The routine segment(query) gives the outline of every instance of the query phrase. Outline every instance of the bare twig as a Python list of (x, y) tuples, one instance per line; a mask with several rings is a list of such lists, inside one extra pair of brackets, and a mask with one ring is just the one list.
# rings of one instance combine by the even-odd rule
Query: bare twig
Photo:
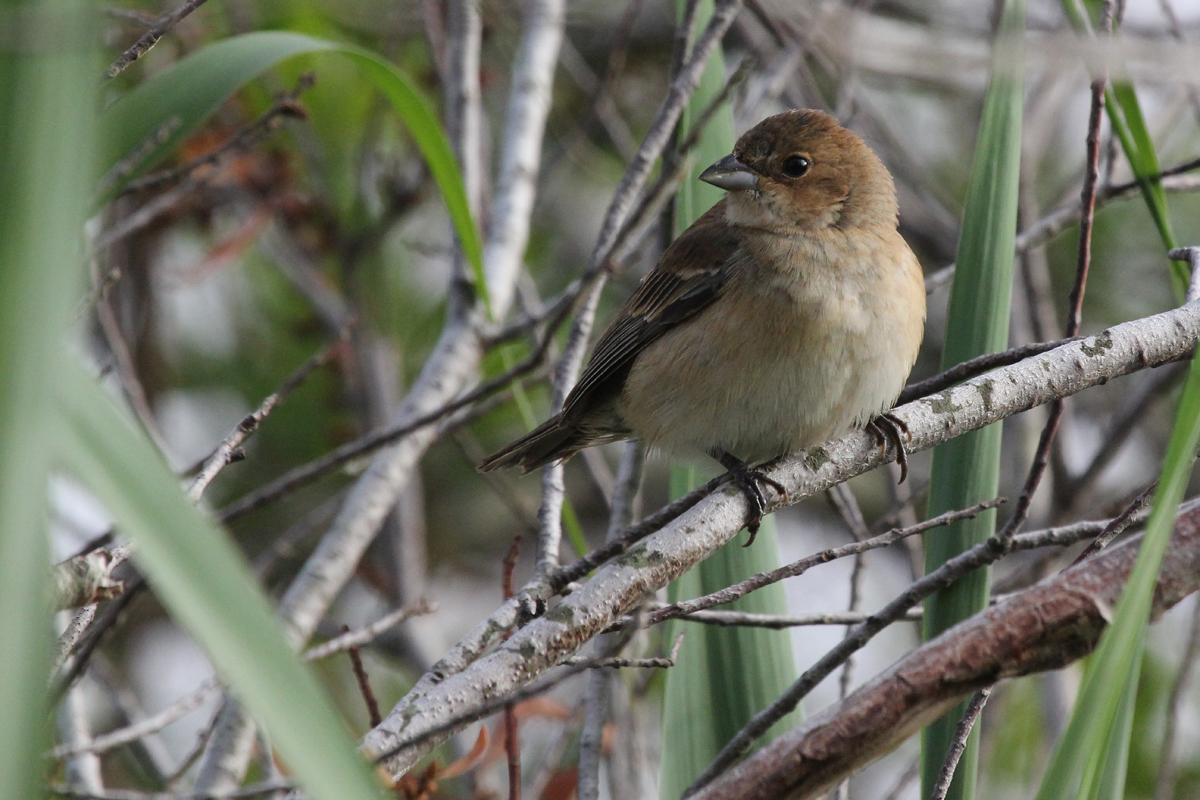
[[(870, 532), (854, 495), (847, 484), (843, 483), (829, 489), (827, 494), (845, 521), (855, 542), (861, 542), (870, 538)], [(849, 600), (847, 610), (849, 614), (858, 614), (861, 605), (862, 583), (865, 566), (865, 551), (855, 554), (849, 583)], [(839, 700), (847, 696), (853, 681), (854, 669), (854, 659), (849, 657), (843, 665), (839, 681)], [(846, 795), (846, 785), (844, 784), (837, 789), (838, 796)], [(850, 628), (845, 633), (850, 634)]]
[(1024, 544), (1023, 537), (1003, 538), (997, 533), (985, 541), (948, 560), (935, 570), (912, 584), (901, 594), (854, 629), (840, 644), (829, 651), (808, 670), (772, 705), (755, 715), (719, 753), (683, 796), (693, 794), (724, 772), (739, 758), (746, 753), (755, 741), (776, 722), (791, 712), (808, 693), (851, 654), (859, 649), (884, 628), (901, 617), (906, 611), (932, 594), (949, 586), (965, 575), (1000, 558)]
[(122, 189), (123, 193), (130, 193), (154, 190), (194, 175), (204, 169), (218, 164), (230, 156), (244, 152), (276, 131), (282, 119), (308, 120), (307, 111), (298, 102), (299, 95), (316, 84), (315, 73), (306, 73), (299, 78), (294, 89), (280, 96), (270, 108), (255, 120), (238, 130), (219, 146), (185, 164), (146, 175), (131, 182)]
[(1016, 363), (1032, 356), (1047, 352), (1070, 342), (1077, 341), (1078, 336), (1066, 339), (1025, 345), (997, 353), (982, 355), (964, 362), (929, 378), (905, 387), (896, 401), (896, 405), (901, 405), (939, 392), (963, 381), (1000, 367)]
[(105, 73), (107, 78), (114, 78), (130, 65), (144, 55), (168, 32), (183, 19), (204, 4), (207, 0), (187, 0), (183, 4), (171, 12), (161, 17), (150, 30), (144, 34), (106, 69)]
[[(552, 342), (555, 323), (551, 321), (535, 349), (527, 358), (502, 374), (480, 384), (474, 389), (414, 418), (402, 418), (401, 422), (342, 445), (325, 455), (294, 469), (225, 507), (219, 512), (218, 517), (224, 523), (276, 501), (289, 493), (354, 460), (393, 444), (434, 424), (508, 386), (515, 380), (531, 373), (540, 366)], [(569, 307), (565, 307), (558, 312), (564, 317)]]
[[(1096, 205), (1099, 166), (1100, 128), (1104, 108), (1107, 73), (1103, 72), (1091, 83), (1091, 103), (1086, 141), (1086, 160), (1084, 180), (1081, 192), (1081, 217), (1076, 272), (1069, 297), (1064, 337), (1075, 337), (1080, 328), (1083, 302), (1091, 260), (1092, 234)], [(1001, 538), (1009, 538), (1025, 523), (1035, 494), (1049, 461), (1051, 449), (1064, 413), (1064, 401), (1058, 398), (1050, 406), (1023, 489), (1014, 507), (1013, 513), (1000, 532)], [(1100, 24), (1101, 29), (1112, 32), (1113, 0), (1106, 0), (1103, 5)]]
[(307, 661), (315, 661), (346, 650), (367, 644), (388, 630), (413, 617), (436, 612), (437, 605), (423, 600), (416, 604), (393, 611), (361, 629), (348, 631), (342, 635), (305, 651), (302, 657)]
[(1137, 515), (1148, 507), (1153, 497), (1158, 484), (1156, 479), (1146, 488), (1115, 518), (1110, 522), (1106, 526), (1072, 563), (1073, 565), (1093, 556), (1105, 548), (1108, 544), (1132, 525)]
[(967, 705), (957, 725), (943, 764), (936, 781), (931, 789), (930, 800), (944, 800), (949, 789), (958, 763), (967, 745), (967, 740), (993, 689), (989, 686), (978, 691)]
[[(360, 693), (367, 708), (370, 725), (374, 727), (382, 721), (381, 712), (362, 659), (360, 650), (357, 645), (351, 644), (346, 648)], [(350, 633), (349, 626), (344, 626), (345, 633)]]
[[(748, 612), (703, 610), (683, 614), (671, 618), (724, 627), (759, 627), (771, 629), (782, 629), (805, 626), (840, 625), (858, 625), (870, 619), (871, 615), (858, 611), (819, 613), (797, 615), (753, 613)], [(919, 621), (923, 618), (920, 610), (910, 610), (898, 617), (896, 621)]]
[(811, 568), (837, 559), (888, 546), (901, 539), (965, 519), (970, 519), (987, 510), (1006, 502), (1003, 497), (977, 504), (966, 509), (949, 511), (910, 527), (894, 529), (884, 534), (828, 549), (783, 566), (775, 570), (753, 576), (737, 584), (707, 595), (687, 601), (681, 601), (651, 612), (647, 623), (652, 625), (719, 605), (730, 603), (756, 590), (784, 579), (799, 576)]
[(595, 670), (619, 668), (669, 668), (675, 666), (679, 651), (683, 642), (685, 631), (681, 631), (675, 638), (670, 650), (665, 657), (639, 658), (620, 658), (616, 657), (598, 658), (570, 658), (563, 662), (565, 666), (587, 666)]
[(50, 751), (49, 756), (55, 759), (66, 758), (81, 752), (101, 753), (136, 741), (161, 730), (200, 706), (221, 684), (218, 679), (212, 678), (203, 682), (197, 689), (155, 714), (130, 725), (96, 737), (85, 743), (73, 745), (61, 745)]
[[(509, 800), (520, 800), (521, 792), (521, 770), (518, 722), (513, 702), (504, 706), (503, 717), (505, 739), (504, 744), (507, 763), (507, 772), (509, 787)], [(504, 601), (513, 598), (513, 576), (518, 558), (521, 536), (516, 536), (503, 560), (502, 577), (502, 592)]]
[[(596, 800), (599, 794), (599, 774), (604, 725), (607, 721), (613, 684), (610, 673), (598, 669), (590, 676), (584, 695), (584, 720), (580, 735), (579, 777), (577, 783), (578, 800)], [(630, 442), (625, 447), (618, 470), (610, 509), (607, 541), (616, 540), (632, 519), (634, 501), (639, 489), (644, 459), (644, 446), (639, 442)], [(593, 653), (600, 654), (612, 645), (608, 636), (599, 636), (593, 644)], [(672, 666), (675, 655), (674, 647), (670, 660)]]
[(347, 340), (354, 324), (353, 318), (342, 330), (336, 339), (328, 344), (298, 367), (280, 386), (277, 390), (262, 401), (257, 409), (242, 419), (238, 424), (203, 462), (187, 491), (188, 499), (195, 503), (199, 501), (208, 486), (224, 467), (236, 460), (242, 443), (255, 432), (263, 420), (283, 401), (304, 382), (312, 372), (328, 363)]

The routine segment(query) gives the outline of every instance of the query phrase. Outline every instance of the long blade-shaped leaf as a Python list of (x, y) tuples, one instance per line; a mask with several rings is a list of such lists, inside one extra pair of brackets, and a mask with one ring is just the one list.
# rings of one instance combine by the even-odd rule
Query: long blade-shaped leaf
[(72, 363), (65, 371), (66, 380), (62, 393), (65, 428), (61, 454), (64, 465), (89, 487), (114, 516), (119, 530), (137, 546), (137, 562), (168, 611), (203, 645), (224, 678), (230, 682), (241, 699), (264, 724), (290, 769), (314, 797), (330, 800), (379, 800), (382, 794), (365, 762), (355, 751), (344, 724), (310, 672), (289, 648), (270, 606), (241, 557), (224, 532), (190, 505), (162, 458), (150, 442), (123, 418), (107, 394)]
[(415, 140), (440, 190), (475, 277), (478, 290), (486, 300), (481, 241), (467, 201), (465, 189), (447, 139), (429, 102), (394, 65), (374, 54), (356, 46), (319, 39), (296, 33), (278, 31), (246, 34), (214, 43), (192, 54), (124, 96), (100, 115), (99, 126), (104, 136), (104, 167), (108, 167), (165, 132), (157, 146), (150, 147), (135, 169), (129, 170), (126, 179), (132, 178), (166, 154), (234, 92), (266, 70), (287, 59), (300, 55), (327, 52), (341, 54), (355, 63), (386, 97)]
[(71, 296), (81, 275), (81, 226), (92, 157), (91, 120), (95, 69), (85, 4), (78, 2), (0, 2), (5, 45), (0, 47), (0, 610), (0, 795), (18, 800), (44, 797), (39, 781), (47, 765), (40, 756), (49, 734), (45, 692), (51, 635), (46, 518), (46, 484), (55, 433), (51, 402), (55, 372), (49, 368), (70, 315)]
[[(1007, 345), (1017, 207), (1022, 115), (1023, 53), (1019, 43), (1024, 31), (1025, 0), (1006, 0), (1002, 16), (992, 78), (987, 94), (971, 173), (948, 316), (942, 365), (949, 367), (982, 354), (1003, 349)], [(994, 425), (939, 446), (934, 453), (928, 516), (966, 507), (997, 495), (1002, 426)], [(982, 569), (933, 596), (925, 605), (924, 635), (928, 639), (986, 607), (990, 575)], [(995, 511), (926, 535), (926, 569), (931, 572), (948, 559), (988, 538), (994, 531)], [(923, 744), (923, 793), (928, 795), (941, 767), (962, 710), (961, 705), (925, 729)], [(978, 733), (974, 733), (960, 761), (948, 797), (957, 800), (973, 797), (978, 757)]]

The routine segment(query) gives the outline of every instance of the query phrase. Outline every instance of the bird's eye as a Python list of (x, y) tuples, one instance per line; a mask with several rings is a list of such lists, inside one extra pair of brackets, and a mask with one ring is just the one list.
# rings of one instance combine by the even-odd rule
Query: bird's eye
[(793, 155), (784, 160), (782, 167), (782, 171), (787, 177), (796, 178), (803, 176), (810, 169), (810, 163), (808, 159), (803, 156), (797, 155)]

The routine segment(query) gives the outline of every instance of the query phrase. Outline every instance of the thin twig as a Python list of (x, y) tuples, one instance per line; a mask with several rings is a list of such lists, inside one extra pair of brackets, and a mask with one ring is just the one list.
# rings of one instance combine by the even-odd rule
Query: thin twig
[(586, 666), (595, 670), (618, 668), (670, 668), (676, 665), (678, 654), (683, 642), (686, 631), (681, 631), (676, 637), (668, 654), (664, 657), (640, 658), (621, 658), (617, 657), (597, 658), (584, 658), (572, 657), (561, 663), (568, 666)]
[(1044, 353), (1071, 342), (1078, 341), (1078, 336), (1066, 339), (1025, 345), (997, 353), (986, 354), (961, 363), (936, 375), (905, 387), (896, 401), (896, 405), (902, 405), (922, 397), (928, 396), (944, 390), (954, 385), (997, 368), (1017, 363), (1029, 357)]
[[(1086, 165), (1081, 197), (1081, 214), (1075, 278), (1069, 295), (1064, 337), (1071, 338), (1078, 334), (1081, 325), (1082, 307), (1091, 262), (1092, 234), (1096, 205), (1099, 168), (1100, 130), (1105, 101), (1106, 72), (1102, 72), (1091, 84), (1091, 103), (1086, 140)], [(1043, 477), (1065, 408), (1064, 400), (1058, 399), (1050, 404), (1045, 422), (1021, 493), (1014, 507), (1013, 513), (999, 534), (1002, 539), (1010, 538), (1027, 520), (1034, 495)], [(1112, 32), (1113, 0), (1105, 0), (1101, 13), (1100, 28)]]
[[(611, 674), (603, 670), (596, 670), (590, 677), (584, 693), (584, 718), (580, 734), (577, 790), (578, 800), (596, 800), (599, 794), (599, 776), (604, 727), (608, 719), (613, 683)], [(625, 446), (617, 472), (610, 508), (607, 541), (617, 540), (632, 518), (634, 502), (639, 489), (644, 461), (644, 444), (634, 441)], [(593, 644), (593, 653), (600, 655), (612, 645), (608, 635), (600, 635)], [(670, 659), (673, 665), (675, 654), (674, 647)], [(629, 662), (623, 666), (635, 666)]]
[[(480, 384), (475, 389), (426, 413), (397, 425), (367, 435), (339, 447), (323, 456), (294, 469), (225, 507), (217, 514), (220, 521), (227, 522), (271, 503), (351, 461), (392, 444), (417, 431), (434, 424), (506, 387), (515, 380), (532, 372), (540, 366), (553, 340), (552, 333), (556, 326), (552, 320), (532, 353), (524, 360), (502, 374)], [(568, 305), (558, 312), (564, 317), (569, 309)]]
[[(509, 800), (520, 800), (521, 792), (521, 770), (518, 722), (513, 702), (504, 705), (503, 718), (505, 737), (504, 742), (507, 765), (507, 773), (509, 788)], [(509, 550), (503, 560), (502, 577), (502, 592), (504, 601), (513, 598), (513, 576), (518, 558), (521, 537), (517, 536), (513, 540)]]
[(258, 118), (238, 130), (219, 146), (185, 164), (146, 175), (131, 182), (122, 189), (123, 194), (155, 190), (193, 175), (205, 168), (217, 165), (229, 156), (244, 152), (278, 130), (281, 119), (287, 118), (307, 121), (308, 113), (298, 101), (299, 95), (316, 84), (316, 73), (304, 73), (297, 81), (294, 89), (278, 97), (274, 104)]
[[(846, 483), (840, 483), (830, 489), (827, 493), (844, 520), (855, 542), (861, 542), (871, 538), (870, 533), (861, 510), (853, 493)], [(849, 600), (847, 608), (848, 614), (855, 615), (860, 611), (862, 595), (862, 581), (865, 569), (865, 552), (855, 553), (849, 583)], [(852, 656), (843, 664), (839, 680), (839, 699), (844, 699), (849, 693), (854, 677), (855, 660)], [(841, 797), (847, 794), (848, 786), (844, 781), (835, 791), (835, 797)], [(852, 630), (847, 627), (846, 636)]]
[[(859, 611), (819, 613), (797, 615), (753, 613), (748, 612), (703, 610), (671, 617), (685, 621), (724, 627), (755, 627), (773, 629), (784, 629), (793, 627), (830, 625), (835, 626), (858, 625), (870, 619), (871, 615)], [(896, 621), (920, 621), (923, 615), (919, 609), (905, 611)]]
[(105, 73), (108, 78), (114, 78), (130, 65), (142, 57), (147, 52), (168, 32), (183, 19), (204, 4), (207, 0), (187, 0), (181, 6), (160, 18), (151, 29), (144, 34), (106, 69)]
[[(360, 649), (357, 645), (350, 645), (346, 648), (360, 692), (368, 711), (369, 721), (372, 728), (381, 723), (382, 717), (377, 699), (375, 695), (363, 662)], [(350, 633), (349, 626), (344, 626), (344, 632)]]
[(766, 573), (761, 573), (732, 586), (692, 600), (678, 602), (653, 611), (649, 615), (648, 624), (652, 625), (719, 605), (730, 603), (758, 589), (787, 578), (798, 576), (815, 566), (870, 550), (887, 546), (908, 536), (914, 535), (961, 520), (973, 518), (984, 511), (1006, 502), (1004, 498), (997, 498), (960, 510), (952, 510), (907, 528), (898, 528), (881, 535), (816, 553)]
[(1109, 543), (1132, 525), (1137, 515), (1147, 508), (1153, 497), (1159, 481), (1155, 480), (1146, 488), (1115, 518), (1102, 531), (1083, 551), (1072, 563), (1073, 566), (1091, 557), (1106, 547)]
[(66, 758), (81, 752), (101, 753), (138, 740), (163, 729), (200, 706), (221, 684), (217, 678), (210, 678), (202, 683), (197, 689), (153, 715), (127, 726), (96, 737), (84, 744), (71, 746), (61, 745), (50, 751), (49, 757), (55, 759)]
[(421, 599), (417, 604), (393, 611), (361, 629), (349, 630), (344, 634), (305, 651), (302, 657), (305, 661), (315, 661), (346, 650), (367, 644), (388, 630), (413, 617), (436, 612), (438, 605)]
[(256, 410), (244, 417), (238, 424), (203, 462), (187, 491), (188, 499), (194, 503), (198, 502), (208, 486), (224, 467), (238, 459), (237, 454), (245, 440), (256, 431), (260, 424), (274, 409), (277, 405), (289, 397), (308, 377), (312, 372), (328, 363), (348, 339), (356, 321), (352, 318), (342, 329), (335, 340), (329, 343), (302, 364), (288, 376), (276, 391), (265, 398)]
[(930, 800), (944, 800), (949, 789), (958, 763), (966, 748), (968, 738), (992, 691), (992, 687), (987, 687), (978, 691), (968, 703), (955, 729), (946, 757), (930, 795)]

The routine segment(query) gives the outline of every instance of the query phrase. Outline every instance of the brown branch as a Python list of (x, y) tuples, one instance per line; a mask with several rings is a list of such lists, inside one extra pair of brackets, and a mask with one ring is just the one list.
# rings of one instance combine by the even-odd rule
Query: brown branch
[(114, 78), (130, 65), (139, 59), (155, 46), (161, 38), (183, 19), (204, 4), (207, 0), (188, 0), (183, 5), (160, 18), (151, 29), (144, 34), (106, 69), (105, 73), (108, 78)]
[(982, 355), (959, 364), (929, 378), (905, 387), (896, 401), (895, 405), (899, 406), (920, 398), (935, 394), (945, 389), (994, 369), (1013, 364), (1032, 356), (1040, 354), (1077, 340), (1078, 336), (1061, 340), (1023, 345), (1002, 352)]
[(956, 728), (945, 760), (930, 794), (930, 800), (944, 800), (950, 787), (957, 765), (966, 748), (968, 738), (992, 691), (992, 687), (988, 686), (979, 690), (968, 704)]
[[(361, 649), (356, 645), (350, 645), (346, 651), (349, 657), (359, 690), (367, 708), (371, 727), (378, 725), (382, 720), (379, 704), (372, 687), (361, 656)], [(343, 626), (344, 633), (350, 633), (350, 626)]]
[[(1081, 213), (1076, 272), (1068, 300), (1067, 319), (1064, 336), (1069, 338), (1077, 336), (1081, 324), (1082, 306), (1090, 267), (1092, 248), (1092, 232), (1096, 207), (1099, 168), (1100, 130), (1105, 101), (1106, 74), (1102, 73), (1091, 83), (1091, 102), (1086, 140), (1086, 167), (1081, 196)], [(1022, 491), (1014, 507), (1013, 513), (1000, 532), (1001, 538), (1011, 538), (1027, 520), (1034, 495), (1044, 474), (1065, 410), (1064, 400), (1060, 398), (1051, 403)], [(1112, 30), (1113, 0), (1105, 0), (1101, 16), (1100, 29)]]
[[(972, 693), (1001, 679), (1059, 668), (1088, 654), (1095, 646), (1106, 624), (1105, 615), (1116, 603), (1136, 559), (1140, 541), (1136, 539), (1017, 594), (954, 627), (909, 654), (847, 698), (791, 730), (692, 796), (692, 800), (773, 800), (777, 798), (811, 798), (859, 768), (891, 751), (909, 736)], [(1154, 618), (1200, 587), (1200, 511), (1192, 511), (1178, 519), (1154, 597)]]
[(241, 450), (242, 443), (257, 430), (262, 421), (272, 412), (277, 405), (286, 399), (317, 369), (327, 364), (347, 341), (355, 323), (353, 317), (342, 329), (336, 338), (294, 370), (284, 381), (276, 391), (266, 397), (256, 410), (244, 417), (238, 424), (200, 465), (197, 473), (187, 491), (188, 498), (194, 503), (198, 502), (207, 487), (225, 466), (244, 457)]
[(207, 167), (215, 166), (229, 156), (244, 152), (279, 129), (280, 121), (287, 118), (308, 121), (308, 113), (298, 100), (300, 94), (316, 84), (316, 73), (305, 73), (298, 78), (294, 89), (278, 97), (273, 105), (255, 120), (238, 130), (219, 146), (185, 164), (146, 175), (130, 183), (121, 190), (123, 194), (154, 190), (189, 177)]
[(654, 625), (719, 605), (731, 603), (758, 589), (785, 579), (801, 575), (813, 567), (844, 557), (856, 555), (870, 550), (887, 546), (908, 536), (914, 535), (961, 520), (973, 518), (987, 509), (994, 508), (1006, 501), (1003, 497), (977, 504), (966, 509), (949, 511), (910, 527), (894, 529), (878, 536), (856, 541), (840, 547), (828, 549), (765, 573), (760, 573), (732, 586), (692, 600), (678, 602), (653, 611), (649, 615), (648, 624)]

